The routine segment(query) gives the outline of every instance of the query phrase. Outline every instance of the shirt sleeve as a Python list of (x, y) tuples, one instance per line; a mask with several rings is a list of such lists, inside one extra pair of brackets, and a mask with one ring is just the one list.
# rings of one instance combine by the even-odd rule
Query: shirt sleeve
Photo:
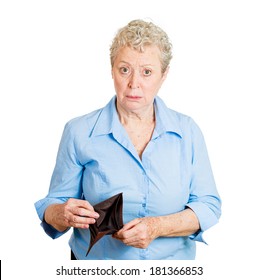
[(66, 202), (70, 198), (82, 198), (82, 190), (81, 183), (82, 177), (83, 167), (78, 160), (76, 152), (75, 135), (69, 122), (65, 127), (61, 140), (57, 156), (56, 163), (52, 176), (49, 190), (48, 195), (44, 198), (40, 200), (35, 203), (35, 207), (38, 215), (41, 221), (41, 225), (45, 231), (50, 237), (55, 238), (59, 237), (66, 232), (60, 232), (56, 230), (50, 225), (47, 224), (44, 220), (44, 213), (46, 209), (49, 205), (58, 203), (62, 203)]
[(212, 171), (204, 138), (201, 131), (197, 125), (192, 121), (191, 135), (192, 133), (192, 173), (190, 187), (190, 193), (189, 200), (186, 206), (190, 208), (194, 211), (198, 218), (200, 225), (200, 230), (196, 234), (189, 236), (193, 240), (205, 242), (202, 238), (202, 233), (217, 223), (220, 217), (221, 213), (221, 200), (216, 187), (215, 182)]

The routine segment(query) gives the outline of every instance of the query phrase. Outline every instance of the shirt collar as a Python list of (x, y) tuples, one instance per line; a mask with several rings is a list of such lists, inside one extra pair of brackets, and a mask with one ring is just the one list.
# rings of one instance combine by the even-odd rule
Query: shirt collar
[[(166, 132), (174, 133), (181, 137), (182, 137), (182, 132), (180, 126), (178, 117), (176, 112), (168, 108), (160, 97), (156, 97), (154, 103), (155, 108), (156, 126), (154, 131), (153, 138), (155, 138)], [(121, 128), (121, 124), (119, 120), (116, 108), (116, 96), (114, 96), (106, 106), (100, 110), (100, 114), (96, 121), (95, 125), (91, 134), (92, 137), (97, 136), (109, 134), (120, 129)]]
[(97, 136), (109, 134), (113, 132), (114, 128), (114, 126), (116, 127), (118, 122), (119, 122), (117, 114), (115, 102), (116, 102), (116, 96), (114, 96), (105, 107), (100, 110), (100, 113), (96, 121), (95, 125), (91, 134), (92, 137)]
[(154, 134), (157, 133), (154, 136), (158, 137), (160, 135), (167, 132), (172, 133), (174, 133), (181, 137), (182, 137), (182, 132), (178, 116), (178, 113), (173, 110), (169, 109), (165, 104), (161, 98), (157, 96), (155, 99), (154, 104), (155, 108), (156, 126), (154, 133)]

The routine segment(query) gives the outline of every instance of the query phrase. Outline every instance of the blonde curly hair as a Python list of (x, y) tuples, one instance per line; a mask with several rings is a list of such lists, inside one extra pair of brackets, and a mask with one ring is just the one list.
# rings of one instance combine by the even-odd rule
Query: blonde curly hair
[(114, 61), (119, 51), (122, 47), (128, 46), (140, 52), (144, 52), (144, 47), (152, 45), (156, 45), (160, 49), (161, 57), (162, 73), (165, 72), (172, 58), (172, 45), (166, 33), (159, 27), (151, 22), (147, 22), (142, 20), (133, 20), (124, 27), (119, 29), (114, 39), (110, 48), (110, 55), (111, 65), (113, 68)]

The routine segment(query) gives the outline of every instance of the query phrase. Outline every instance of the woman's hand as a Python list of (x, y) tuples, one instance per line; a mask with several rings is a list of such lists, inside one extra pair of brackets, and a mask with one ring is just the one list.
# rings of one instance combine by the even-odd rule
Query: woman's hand
[(188, 236), (197, 232), (200, 228), (199, 220), (193, 210), (186, 208), (186, 209), (177, 213), (172, 214), (164, 216), (151, 217), (139, 218), (133, 220), (126, 224), (125, 224), (123, 228), (113, 235), (113, 237), (123, 242), (124, 244), (138, 248), (147, 248), (150, 243), (155, 239), (162, 236), (165, 237)]
[(66, 203), (60, 204), (53, 204), (48, 207), (45, 212), (44, 218), (47, 223), (51, 225), (57, 230), (61, 232), (65, 230), (70, 227), (81, 228), (85, 229), (89, 228), (89, 224), (94, 224), (99, 215), (96, 211), (95, 213), (93, 206), (87, 201), (78, 199), (69, 198)]
[(138, 218), (133, 220), (126, 224), (123, 228), (113, 235), (113, 237), (123, 242), (124, 244), (138, 248), (143, 248), (141, 249), (147, 248), (152, 241), (159, 236), (159, 234), (158, 217), (146, 217), (144, 218)]

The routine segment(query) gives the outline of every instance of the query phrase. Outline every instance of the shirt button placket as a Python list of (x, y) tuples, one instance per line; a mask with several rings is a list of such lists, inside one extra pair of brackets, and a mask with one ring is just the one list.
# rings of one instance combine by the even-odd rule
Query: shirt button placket
[(142, 172), (143, 178), (143, 197), (141, 207), (140, 213), (140, 217), (144, 217), (147, 216), (147, 197), (149, 185), (149, 180), (145, 170)]

